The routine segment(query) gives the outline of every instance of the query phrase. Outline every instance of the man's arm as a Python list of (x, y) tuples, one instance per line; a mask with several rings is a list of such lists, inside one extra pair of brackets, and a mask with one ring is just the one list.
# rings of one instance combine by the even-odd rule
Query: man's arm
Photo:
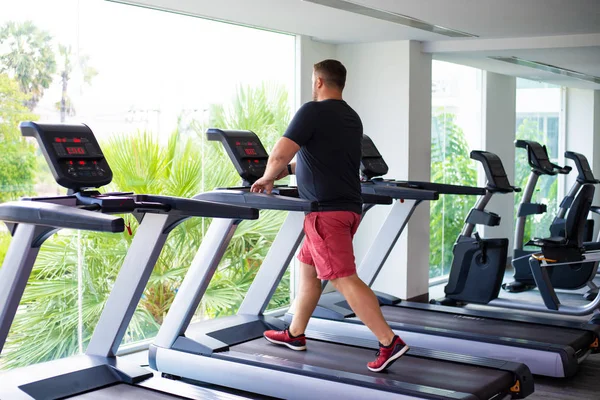
[(294, 141), (285, 137), (281, 137), (275, 145), (269, 157), (265, 172), (263, 176), (264, 178), (273, 180), (282, 172), (286, 169), (288, 165), (300, 148)]
[[(269, 157), (264, 175), (252, 185), (251, 192), (264, 192), (271, 193), (275, 179), (276, 179), (286, 170), (288, 165), (300, 148), (298, 144), (292, 140), (282, 136), (275, 145)], [(295, 170), (295, 164), (292, 168)]]
[(280, 180), (285, 178), (290, 175), (295, 175), (296, 167), (296, 162), (292, 162), (287, 165), (289, 165), (291, 170), (291, 174), (289, 173), (288, 168), (286, 168), (277, 176), (275, 180)]

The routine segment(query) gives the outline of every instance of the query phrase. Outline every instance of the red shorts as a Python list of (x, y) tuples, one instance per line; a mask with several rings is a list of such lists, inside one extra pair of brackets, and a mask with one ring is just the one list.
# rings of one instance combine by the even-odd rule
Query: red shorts
[(304, 231), (306, 236), (298, 256), (301, 262), (315, 267), (319, 279), (328, 280), (350, 276), (356, 273), (356, 268), (352, 240), (358, 228), (361, 219), (360, 215), (350, 211), (324, 211), (322, 212), (311, 212), (305, 216), (304, 225)]

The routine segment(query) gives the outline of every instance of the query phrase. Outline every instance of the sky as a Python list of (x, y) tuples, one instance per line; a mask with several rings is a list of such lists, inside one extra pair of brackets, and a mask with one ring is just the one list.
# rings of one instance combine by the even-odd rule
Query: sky
[[(286, 85), (290, 96), (290, 108), (294, 110), (295, 66), (295, 44), (293, 36), (101, 0), (2, 0), (0, 22), (32, 20), (39, 27), (50, 32), (57, 43), (69, 44), (77, 51), (90, 57), (90, 63), (98, 72), (91, 86), (83, 85), (80, 72), (69, 83), (77, 114), (72, 120), (88, 123), (99, 136), (147, 128), (165, 137), (175, 126), (177, 118), (183, 111), (190, 118), (205, 118), (208, 104), (228, 102), (239, 84), (257, 85), (265, 81)], [(446, 87), (446, 93), (433, 94), (433, 107), (445, 106), (457, 111), (457, 121), (463, 128), (472, 148), (481, 147), (481, 70), (434, 60), (433, 81)], [(61, 96), (59, 77), (47, 92), (36, 111), (47, 121), (60, 118), (55, 105)], [(557, 98), (534, 90), (520, 90), (516, 105), (535, 104), (539, 110), (540, 100)], [(543, 109), (548, 112), (557, 108), (556, 101), (547, 100)]]
[[(201, 118), (209, 104), (229, 102), (238, 84), (260, 85), (263, 81), (285, 85), (290, 95), (290, 105), (293, 110), (295, 79), (295, 38), (291, 36), (198, 18), (98, 0), (3, 0), (0, 22), (30, 20), (53, 36), (56, 43), (71, 45), (74, 50), (90, 57), (90, 65), (99, 72), (90, 86), (82, 84), (82, 74), (76, 72), (69, 84), (77, 114), (74, 120), (88, 123), (99, 136), (147, 127), (163, 135), (174, 129), (177, 117), (183, 109), (187, 114)], [(62, 97), (58, 75), (53, 86), (46, 91), (37, 111), (45, 120), (60, 118), (54, 104)]]

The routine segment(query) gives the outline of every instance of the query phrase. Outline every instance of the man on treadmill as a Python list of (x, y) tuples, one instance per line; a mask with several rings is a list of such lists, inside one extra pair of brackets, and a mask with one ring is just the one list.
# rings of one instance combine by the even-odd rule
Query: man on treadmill
[[(296, 173), (300, 198), (319, 202), (319, 211), (307, 214), (304, 222), (305, 240), (298, 256), (300, 263), (300, 275), (295, 314), (289, 328), (283, 331), (265, 331), (264, 336), (270, 342), (286, 346), (294, 350), (306, 350), (305, 329), (321, 295), (321, 280), (329, 280), (344, 297), (358, 318), (373, 332), (380, 342), (380, 348), (377, 359), (367, 364), (368, 369), (375, 372), (383, 371), (410, 349), (391, 329), (384, 319), (375, 294), (357, 275), (352, 240), (360, 222), (362, 207), (361, 187), (359, 174), (363, 128), (359, 115), (341, 98), (346, 78), (346, 68), (338, 60), (325, 60), (314, 65), (313, 74), (313, 101), (304, 104), (297, 112), (282, 138), (278, 140), (272, 151), (263, 177), (256, 181), (252, 187), (253, 192), (271, 192), (275, 181)], [(297, 153), (297, 163), (289, 163)]]

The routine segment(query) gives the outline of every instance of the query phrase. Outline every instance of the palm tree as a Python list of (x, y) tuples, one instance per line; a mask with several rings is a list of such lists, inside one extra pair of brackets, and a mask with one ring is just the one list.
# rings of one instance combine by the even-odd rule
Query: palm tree
[(259, 87), (239, 86), (233, 99), (227, 106), (221, 105), (214, 105), (210, 107), (210, 125), (227, 129), (239, 129), (250, 130), (258, 134), (268, 150), (283, 133), (289, 123), (290, 117), (289, 98), (284, 86), (274, 84), (264, 83)]
[[(75, 109), (71, 98), (68, 93), (68, 84), (71, 79), (74, 66), (73, 65), (72, 60), (75, 55), (73, 54), (71, 46), (60, 44), (59, 47), (59, 55), (62, 62), (60, 74), (62, 86), (61, 101), (56, 105), (60, 112), (61, 123), (65, 121), (67, 116), (75, 116)], [(83, 83), (90, 85), (93, 78), (98, 74), (97, 70), (89, 65), (89, 56), (84, 54), (78, 57), (77, 63), (83, 74)]]
[(7, 73), (16, 79), (22, 92), (31, 96), (24, 103), (32, 111), (41, 98), (45, 89), (49, 87), (53, 80), (53, 76), (56, 70), (56, 62), (52, 46), (52, 36), (47, 32), (39, 29), (30, 20), (22, 23), (8, 22), (0, 29), (0, 48), (4, 47), (9, 50), (0, 56), (0, 73)]
[[(75, 354), (83, 349), (89, 340), (132, 239), (130, 233), (110, 234), (62, 232), (51, 239), (43, 247), (35, 266), (21, 305), (22, 311), (15, 318), (4, 353), (3, 367), (11, 368)], [(149, 132), (116, 135), (101, 145), (113, 171), (114, 181), (106, 190), (129, 191), (187, 197), (218, 187), (238, 185), (240, 180), (220, 145), (205, 140), (203, 133), (187, 138), (175, 130), (165, 145)], [(230, 314), (236, 311), (268, 250), (284, 218), (281, 212), (262, 212), (260, 220), (243, 222), (236, 232), (198, 310), (197, 318), (207, 318)], [(195, 218), (185, 221), (172, 232), (162, 252), (123, 341), (130, 342), (151, 337), (155, 335), (196, 252), (210, 223), (208, 219)], [(272, 299), (271, 306), (281, 306), (289, 301), (289, 277), (286, 276)], [(126, 221), (134, 235), (137, 228), (137, 221), (127, 214)], [(259, 125), (220, 126), (224, 128), (246, 129), (252, 126), (261, 134)], [(260, 136), (267, 141), (274, 142), (273, 127), (266, 125), (270, 136)], [(278, 113), (289, 118), (289, 109), (286, 102)], [(83, 271), (83, 279), (78, 282), (78, 271)], [(255, 89), (243, 89), (246, 93)], [(81, 306), (81, 315), (76, 311)]]

